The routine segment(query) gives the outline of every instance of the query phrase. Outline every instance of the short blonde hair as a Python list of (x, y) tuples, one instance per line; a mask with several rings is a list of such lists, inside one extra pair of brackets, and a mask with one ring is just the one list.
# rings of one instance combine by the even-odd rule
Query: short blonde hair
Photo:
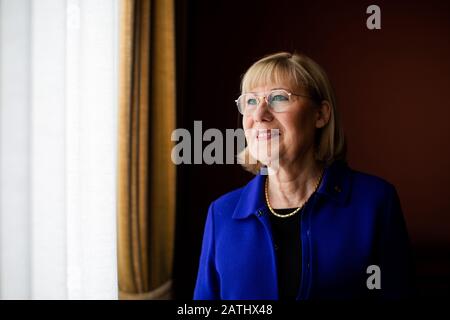
[[(328, 165), (337, 160), (345, 160), (346, 156), (346, 144), (344, 134), (337, 111), (335, 94), (330, 82), (325, 72), (315, 61), (303, 54), (293, 53), (281, 52), (264, 57), (253, 64), (246, 72), (243, 76), (241, 84), (241, 92), (245, 93), (258, 86), (274, 83), (279, 83), (288, 80), (292, 85), (293, 89), (304, 88), (316, 104), (321, 105), (325, 100), (329, 103), (331, 112), (329, 121), (324, 127), (317, 129), (315, 143), (315, 159)], [(247, 146), (238, 156), (239, 161), (245, 169), (255, 174), (259, 172), (262, 164), (251, 157)]]

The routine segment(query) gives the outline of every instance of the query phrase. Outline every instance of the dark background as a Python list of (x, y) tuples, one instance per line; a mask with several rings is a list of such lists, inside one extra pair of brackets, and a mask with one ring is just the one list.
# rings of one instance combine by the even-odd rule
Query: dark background
[[(192, 1), (176, 0), (177, 59), (177, 128), (186, 128), (193, 134), (193, 120), (203, 121), (203, 131), (209, 128), (227, 129), (237, 127), (238, 115), (234, 102), (238, 95), (241, 76), (253, 62), (265, 55), (279, 51), (297, 51), (305, 53), (318, 62), (327, 72), (334, 86), (348, 144), (348, 163), (355, 169), (383, 177), (397, 187), (416, 257), (418, 294), (422, 297), (441, 297), (449, 294), (450, 282), (450, 127), (449, 123), (450, 113), (449, 93), (450, 89), (450, 1), (338, 1), (262, 1), (198, 0)], [(236, 165), (181, 165), (177, 167), (177, 216), (174, 273), (175, 299), (191, 299), (195, 282), (205, 219), (209, 204), (219, 196), (248, 182), (253, 177)], [(366, 7), (375, 3), (381, 7), (381, 30), (367, 30), (366, 25)]]

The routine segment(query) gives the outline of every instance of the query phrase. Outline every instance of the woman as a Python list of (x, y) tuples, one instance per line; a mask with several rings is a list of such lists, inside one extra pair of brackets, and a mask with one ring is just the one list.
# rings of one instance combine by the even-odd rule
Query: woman
[[(253, 164), (244, 164), (245, 168), (255, 173), (256, 177), (245, 186), (222, 196), (211, 204), (207, 216), (194, 299), (276, 299), (287, 300), (365, 298), (369, 297), (396, 298), (409, 296), (411, 286), (411, 258), (409, 241), (396, 190), (391, 184), (379, 178), (350, 169), (345, 162), (345, 147), (344, 136), (338, 118), (333, 90), (325, 73), (319, 65), (303, 54), (276, 53), (257, 61), (246, 71), (241, 84), (242, 94), (236, 101), (239, 110), (243, 115), (243, 126), (246, 133), (247, 146), (242, 156), (247, 159), (254, 159)], [(261, 168), (268, 168), (270, 175), (262, 174)], [(268, 147), (272, 152), (260, 152)]]

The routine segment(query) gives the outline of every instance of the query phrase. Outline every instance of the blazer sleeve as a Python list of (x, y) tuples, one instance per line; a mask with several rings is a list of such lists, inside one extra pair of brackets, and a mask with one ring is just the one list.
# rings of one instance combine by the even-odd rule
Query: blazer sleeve
[(214, 201), (210, 206), (208, 212), (204, 231), (202, 247), (197, 278), (194, 293), (194, 300), (216, 300), (220, 299), (219, 292), (219, 280), (215, 265), (215, 247), (214, 224)]
[(414, 266), (412, 249), (398, 194), (394, 186), (390, 185), (388, 189), (388, 194), (387, 209), (382, 217), (381, 240), (381, 255), (380, 260), (381, 282), (381, 294), (383, 298), (390, 299), (411, 298), (414, 294)]

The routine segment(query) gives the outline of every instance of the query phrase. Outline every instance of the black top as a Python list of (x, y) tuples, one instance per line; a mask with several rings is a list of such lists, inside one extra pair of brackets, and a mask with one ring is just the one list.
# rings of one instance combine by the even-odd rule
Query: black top
[[(278, 286), (280, 300), (295, 300), (298, 295), (302, 272), (301, 265), (301, 227), (300, 220), (302, 209), (291, 217), (285, 218), (280, 218), (269, 212), (271, 224), (277, 262)], [(291, 208), (287, 209), (273, 209), (276, 213), (285, 215), (295, 210), (297, 208)]]

